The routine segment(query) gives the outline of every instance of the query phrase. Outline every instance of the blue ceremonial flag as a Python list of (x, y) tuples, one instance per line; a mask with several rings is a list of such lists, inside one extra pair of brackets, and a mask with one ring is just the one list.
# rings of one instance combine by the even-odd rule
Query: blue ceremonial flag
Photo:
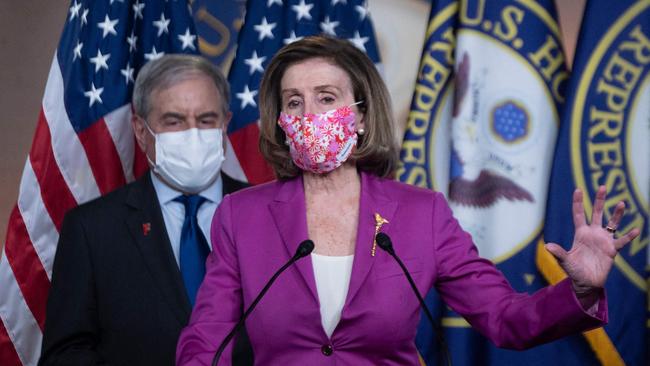
[(236, 50), (238, 34), (242, 24), (246, 0), (222, 0), (218, 1), (204, 0), (196, 0), (192, 2), (193, 17), (195, 22), (198, 39), (199, 49), (202, 55), (209, 59), (223, 70), (227, 74)]
[[(546, 284), (536, 267), (536, 249), (543, 230), (551, 165), (569, 75), (565, 63), (555, 7), (553, 0), (531, 1), (477, 1), (433, 0), (432, 7), (401, 154), (401, 167), (397, 175), (401, 181), (443, 192), (462, 227), (472, 235), (481, 255), (493, 261), (517, 291), (532, 293)], [(454, 365), (547, 365), (546, 353), (551, 350), (563, 353), (563, 364), (590, 364), (594, 359), (586, 342), (580, 335), (522, 352), (499, 349), (471, 328), (465, 320), (444, 305), (435, 291), (430, 291), (426, 301), (442, 324)], [(415, 340), (426, 365), (438, 364), (440, 353), (432, 330), (424, 317)]]
[(223, 168), (225, 172), (235, 178), (255, 184), (273, 179), (273, 175), (268, 165), (264, 162), (258, 149), (259, 130), (258, 123), (259, 114), (257, 101), (260, 82), (265, 67), (276, 52), (285, 45), (306, 36), (322, 33), (350, 40), (376, 63), (380, 62), (372, 24), (365, 0), (248, 0), (244, 24), (239, 34), (236, 56), (231, 67), (228, 79), (231, 85), (231, 107), (233, 117), (228, 129), (228, 135), (231, 143), (226, 154), (227, 158)]
[[(645, 273), (649, 243), (650, 157), (650, 1), (621, 1), (592, 0), (587, 3), (578, 43), (568, 98), (558, 142), (551, 180), (547, 219), (544, 235), (547, 242), (555, 242), (569, 249), (573, 234), (571, 209), (568, 203), (575, 188), (582, 189), (588, 218), (590, 217), (594, 195), (599, 185), (605, 185), (608, 191), (604, 222), (606, 223), (618, 201), (625, 201), (627, 210), (618, 228), (618, 236), (636, 227), (641, 230), (641, 235), (620, 251), (606, 285), (609, 310), (609, 324), (603, 328), (584, 334), (602, 365), (648, 365), (647, 310), (647, 281)], [(564, 275), (554, 261), (540, 250), (539, 264), (544, 276), (554, 283)]]

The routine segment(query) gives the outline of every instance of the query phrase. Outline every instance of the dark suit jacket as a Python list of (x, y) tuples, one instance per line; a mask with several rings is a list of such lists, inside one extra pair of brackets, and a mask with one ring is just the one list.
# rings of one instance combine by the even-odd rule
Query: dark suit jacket
[[(102, 197), (71, 210), (64, 219), (54, 263), (52, 282), (49, 296), (40, 365), (174, 365), (176, 344), (181, 329), (187, 324), (191, 310), (180, 272), (172, 251), (159, 203), (149, 174), (145, 174), (142, 178)], [(241, 365), (252, 364), (252, 353), (240, 341), (237, 353)], [(224, 195), (244, 186), (222, 174)]]

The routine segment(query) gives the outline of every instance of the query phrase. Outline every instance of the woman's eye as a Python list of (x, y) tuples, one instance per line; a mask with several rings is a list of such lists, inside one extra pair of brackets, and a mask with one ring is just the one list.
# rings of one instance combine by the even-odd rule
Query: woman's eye
[(321, 98), (321, 102), (325, 104), (330, 104), (334, 102), (335, 102), (335, 98), (331, 96), (325, 96)]
[(290, 108), (296, 108), (300, 106), (300, 102), (296, 100), (291, 100), (287, 103), (287, 107)]

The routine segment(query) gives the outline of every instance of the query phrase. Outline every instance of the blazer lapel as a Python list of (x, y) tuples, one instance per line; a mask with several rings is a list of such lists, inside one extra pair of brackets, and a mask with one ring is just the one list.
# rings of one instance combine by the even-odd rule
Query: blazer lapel
[[(305, 197), (301, 178), (296, 178), (284, 183), (276, 196), (274, 201), (269, 204), (271, 214), (285, 246), (288, 255), (287, 260), (294, 255), (299, 244), (308, 238)], [(313, 268), (311, 260), (303, 258), (299, 260), (294, 264), (315, 300), (318, 301), (318, 297), (316, 289)]]
[(180, 272), (172, 251), (161, 210), (149, 173), (147, 173), (134, 184), (128, 195), (126, 204), (131, 208), (130, 214), (126, 219), (126, 223), (141, 254), (146, 267), (150, 272), (154, 282), (178, 319), (184, 326), (187, 322), (191, 311), (191, 306), (185, 290)]
[[(385, 193), (380, 181), (368, 174), (361, 172), (361, 194), (359, 208), (359, 220), (353, 265), (348, 292), (344, 306), (348, 307), (350, 303), (361, 288), (373, 266), (378, 254), (377, 252), (374, 257), (371, 254), (375, 233), (375, 212), (385, 219), (389, 222), (383, 225), (381, 231), (385, 231), (389, 227), (398, 206), (397, 202), (390, 199)], [(382, 250), (377, 246), (376, 251), (378, 252)]]
[[(375, 233), (375, 213), (379, 214), (390, 223), (383, 224), (381, 232), (388, 229), (398, 206), (397, 202), (390, 199), (383, 190), (380, 181), (365, 173), (361, 173), (361, 193), (359, 211), (359, 220), (355, 250), (355, 255), (349, 287), (344, 307), (348, 307), (365, 281), (377, 257), (370, 256)], [(298, 244), (308, 238), (306, 218), (306, 206), (302, 179), (296, 178), (283, 184), (274, 201), (269, 206), (272, 215), (277, 228), (281, 236), (289, 258), (294, 255)], [(318, 301), (312, 262), (309, 260), (301, 259), (294, 264), (315, 300)], [(378, 247), (376, 251), (382, 251)]]

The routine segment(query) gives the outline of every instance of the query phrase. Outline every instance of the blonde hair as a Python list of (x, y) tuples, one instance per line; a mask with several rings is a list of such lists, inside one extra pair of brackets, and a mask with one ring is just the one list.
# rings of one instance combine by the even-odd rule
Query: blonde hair
[(277, 123), (281, 108), (281, 81), (287, 69), (291, 66), (309, 59), (322, 58), (345, 71), (350, 79), (355, 101), (363, 101), (358, 106), (359, 110), (364, 113), (365, 135), (359, 137), (356, 150), (348, 160), (355, 162), (359, 170), (366, 171), (381, 177), (388, 177), (393, 175), (398, 163), (398, 147), (394, 132), (394, 124), (389, 94), (385, 85), (375, 66), (367, 56), (348, 41), (326, 36), (311, 36), (292, 43), (279, 50), (266, 68), (261, 84), (259, 98), (261, 129), (259, 144), (260, 150), (265, 159), (272, 167), (278, 179), (288, 179), (301, 175), (301, 169), (294, 164), (289, 153), (289, 148), (285, 144), (285, 135)]

